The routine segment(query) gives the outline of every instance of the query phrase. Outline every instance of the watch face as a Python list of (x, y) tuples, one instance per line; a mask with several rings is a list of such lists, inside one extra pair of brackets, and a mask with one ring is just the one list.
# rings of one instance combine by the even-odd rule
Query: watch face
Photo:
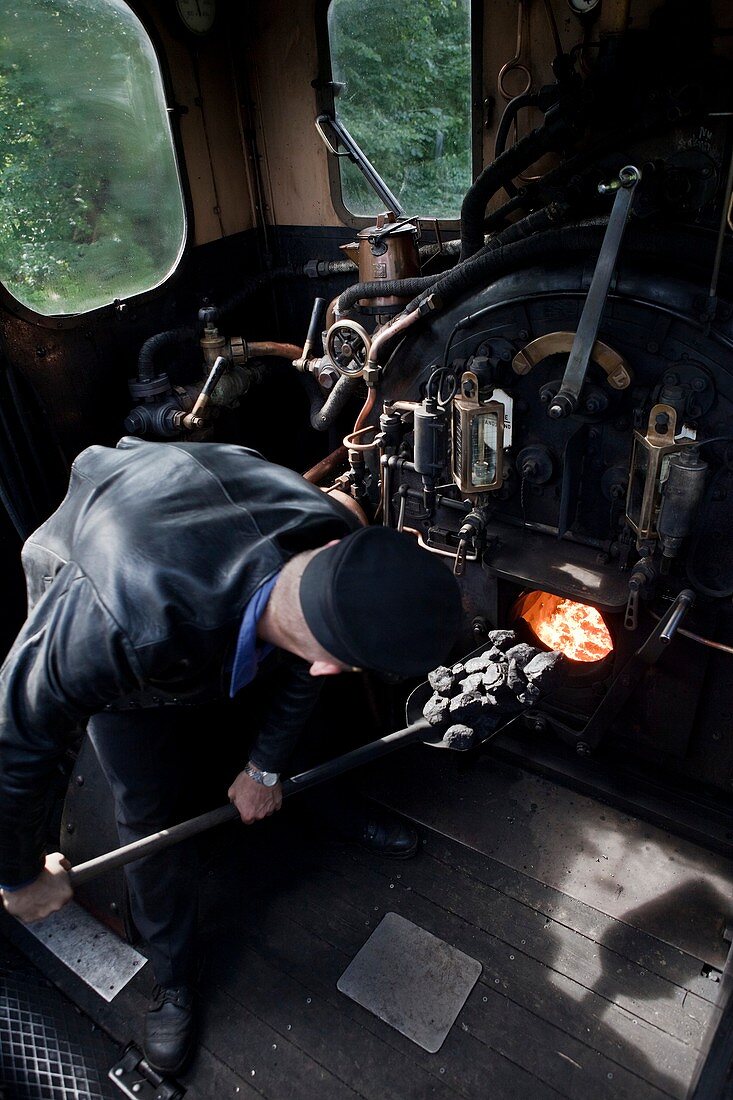
[(571, 9), (575, 14), (580, 15), (588, 14), (592, 12), (598, 7), (600, 0), (569, 0), (569, 4)]
[(213, 25), (216, 13), (216, 0), (176, 0), (177, 11), (186, 28), (192, 33), (202, 35), (210, 31)]

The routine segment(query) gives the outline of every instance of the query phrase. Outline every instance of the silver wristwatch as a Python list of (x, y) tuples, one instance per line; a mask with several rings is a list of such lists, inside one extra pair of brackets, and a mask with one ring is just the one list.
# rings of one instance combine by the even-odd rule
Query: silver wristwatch
[(244, 770), (247, 775), (260, 785), (270, 788), (275, 786), (279, 780), (279, 773), (262, 770), (249, 761)]

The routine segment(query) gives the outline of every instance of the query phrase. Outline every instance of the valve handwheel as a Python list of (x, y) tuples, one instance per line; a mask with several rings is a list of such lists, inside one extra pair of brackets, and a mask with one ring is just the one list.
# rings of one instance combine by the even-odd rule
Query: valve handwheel
[(343, 376), (360, 377), (367, 362), (372, 341), (365, 329), (355, 321), (346, 319), (333, 323), (326, 336), (326, 353)]

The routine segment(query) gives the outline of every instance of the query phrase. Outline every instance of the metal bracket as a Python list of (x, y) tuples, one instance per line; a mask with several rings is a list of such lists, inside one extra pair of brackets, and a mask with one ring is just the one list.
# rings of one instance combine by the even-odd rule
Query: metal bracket
[[(560, 331), (545, 334), (530, 342), (515, 355), (512, 365), (514, 372), (519, 375), (525, 375), (546, 358), (554, 354), (567, 354), (571, 351), (576, 333)], [(631, 383), (631, 374), (628, 365), (622, 356), (607, 344), (596, 339), (591, 350), (590, 359), (605, 372), (609, 386), (617, 390), (625, 390)]]
[(185, 1093), (184, 1089), (175, 1082), (167, 1080), (153, 1070), (144, 1059), (141, 1051), (131, 1043), (126, 1049), (121, 1060), (108, 1070), (108, 1078), (131, 1100), (181, 1100)]

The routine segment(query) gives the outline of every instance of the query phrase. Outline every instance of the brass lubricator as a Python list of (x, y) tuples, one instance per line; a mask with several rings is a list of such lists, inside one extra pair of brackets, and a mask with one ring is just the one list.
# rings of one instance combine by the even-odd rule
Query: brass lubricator
[[(359, 282), (404, 280), (420, 275), (420, 262), (418, 246), (418, 226), (414, 220), (397, 219), (391, 210), (377, 217), (375, 224), (364, 229), (357, 235), (357, 240), (341, 246), (341, 250), (357, 265)], [(404, 297), (391, 295), (361, 301), (356, 305), (377, 314), (391, 313), (408, 300)]]

